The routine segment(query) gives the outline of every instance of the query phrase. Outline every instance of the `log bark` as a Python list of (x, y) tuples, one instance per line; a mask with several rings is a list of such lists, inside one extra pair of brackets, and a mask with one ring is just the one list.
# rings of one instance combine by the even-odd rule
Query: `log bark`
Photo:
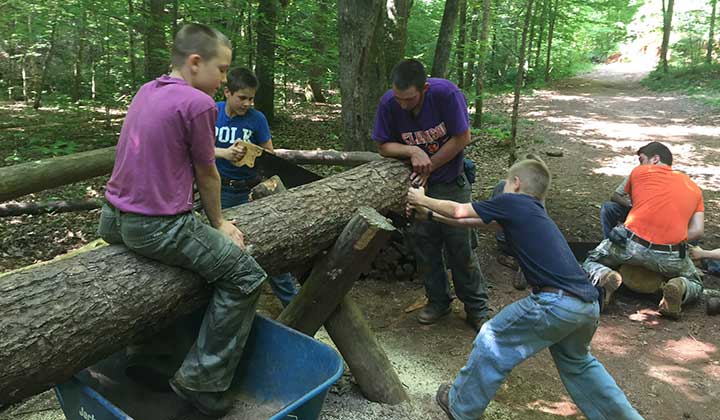
[(79, 211), (86, 211), (101, 208), (103, 203), (99, 200), (79, 200), (75, 201), (59, 201), (37, 202), (12, 203), (0, 204), (0, 217), (7, 217), (25, 215), (34, 215), (52, 213), (59, 213)]
[(361, 273), (367, 271), (380, 249), (387, 241), (393, 228), (389, 221), (370, 208), (360, 208), (342, 232), (330, 252), (316, 263), (298, 295), (279, 316), (278, 321), (308, 335), (313, 336), (341, 302)]
[(115, 147), (109, 147), (80, 153), (0, 168), (0, 202), (16, 198), (24, 195), (91, 178), (97, 176), (106, 175), (112, 171), (115, 157)]
[(345, 166), (354, 167), (373, 161), (380, 160), (383, 158), (378, 154), (373, 152), (353, 151), (319, 150), (301, 150), (275, 149), (274, 152), (277, 156), (281, 157), (296, 164), (319, 164)]
[[(136, 255), (122, 246), (107, 246), (44, 263), (38, 264), (0, 275), (0, 375), (0, 405), (12, 403), (47, 389), (67, 379), (76, 372), (106, 357), (148, 333), (165, 326), (183, 314), (191, 312), (206, 303), (208, 293), (203, 281), (191, 272), (161, 264)], [(243, 232), (251, 253), (270, 275), (288, 272), (291, 268), (307, 266), (319, 252), (331, 246), (358, 206), (369, 206), (381, 212), (391, 209), (401, 210), (410, 176), (410, 168), (398, 160), (385, 159), (361, 166), (331, 177), (225, 211), (225, 218), (233, 219)]]
[[(397, 374), (382, 348), (377, 342), (359, 307), (347, 296), (343, 302), (325, 323), (325, 327), (353, 374), (362, 392), (369, 400), (394, 404), (407, 400), (408, 396)], [(384, 382), (376, 381), (379, 377), (386, 378)]]

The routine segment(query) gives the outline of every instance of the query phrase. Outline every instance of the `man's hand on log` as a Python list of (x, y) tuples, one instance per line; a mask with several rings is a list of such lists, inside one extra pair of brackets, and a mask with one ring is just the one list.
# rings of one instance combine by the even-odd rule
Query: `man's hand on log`
[(416, 172), (413, 172), (410, 177), (411, 185), (414, 187), (424, 187), (427, 183), (429, 176), (430, 175), (423, 175)]
[(244, 250), (245, 248), (244, 240), (244, 236), (242, 232), (230, 221), (224, 220), (218, 228), (221, 232), (229, 236), (231, 240), (237, 244), (240, 248)]
[(429, 177), (429, 176), (432, 171), (432, 163), (429, 156), (421, 149), (419, 147), (415, 147), (411, 156), (411, 164), (412, 164), (414, 173), (416, 173), (425, 178)]

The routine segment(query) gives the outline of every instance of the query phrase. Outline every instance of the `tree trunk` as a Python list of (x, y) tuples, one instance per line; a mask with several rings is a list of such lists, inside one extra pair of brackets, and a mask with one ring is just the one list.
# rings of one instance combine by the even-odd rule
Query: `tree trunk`
[(308, 86), (309, 84), (312, 94), (312, 101), (318, 103), (325, 103), (326, 99), (323, 93), (322, 84), (326, 69), (323, 59), (326, 53), (328, 40), (324, 39), (319, 35), (325, 32), (328, 22), (327, 17), (330, 10), (330, 4), (329, 0), (321, 0), (317, 2), (318, 6), (318, 10), (311, 22), (314, 28), (313, 32), (315, 35), (311, 41), (311, 45), (317, 58), (312, 60), (310, 64)]
[(256, 54), (257, 60), (256, 73), (259, 81), (259, 85), (255, 99), (255, 107), (265, 115), (269, 123), (272, 124), (274, 120), (274, 93), (276, 34), (276, 30), (278, 10), (278, 4), (277, 0), (260, 0), (258, 7), (257, 38), (257, 50)]
[(385, 0), (338, 0), (340, 36), (340, 84), (344, 138), (344, 150), (375, 151), (376, 147), (370, 136), (376, 108), (383, 88), (386, 84), (384, 77), (384, 63), (381, 59), (381, 51), (377, 41), (382, 33)]
[(547, 50), (546, 54), (545, 75), (544, 80), (547, 84), (550, 80), (551, 64), (551, 57), (552, 43), (554, 34), (554, 30), (557, 16), (559, 9), (559, 0), (555, 0), (554, 6), (550, 7), (553, 9), (550, 12), (550, 21), (548, 33)]
[(473, 84), (473, 80), (475, 73), (475, 67), (476, 63), (479, 59), (478, 54), (478, 47), (477, 43), (478, 37), (478, 30), (480, 22), (480, 0), (474, 0), (472, 8), (471, 21), (472, 19), (471, 28), (471, 32), (469, 45), (470, 45), (468, 57), (468, 65), (464, 80), (464, 86), (466, 86), (469, 90)]
[(145, 69), (145, 80), (151, 80), (169, 72), (168, 71), (169, 61), (166, 37), (166, 24), (165, 7), (168, 0), (146, 0), (146, 7), (144, 27)]
[(483, 103), (485, 68), (485, 57), (487, 53), (490, 23), (492, 10), (491, 5), (491, 0), (483, 0), (483, 13), (480, 38), (480, 42), (477, 61), (478, 61), (476, 77), (476, 86), (475, 113), (473, 124), (473, 126), (478, 128), (482, 126)]
[(371, 152), (364, 152), (360, 151), (352, 152), (329, 150), (303, 150), (275, 149), (274, 154), (296, 164), (315, 164), (332, 165), (354, 167), (373, 161), (383, 159), (379, 154)]
[(80, 16), (78, 20), (77, 41), (78, 45), (74, 65), (74, 76), (71, 94), (71, 98), (75, 103), (82, 98), (82, 85), (83, 83), (82, 70), (86, 37), (86, 17), (87, 11), (81, 1), (81, 7)]
[(668, 0), (667, 7), (666, 9), (665, 5), (665, 0), (662, 1), (663, 9), (663, 35), (661, 47), (661, 59), (663, 68), (663, 72), (666, 76), (669, 72), (668, 65), (668, 58), (669, 40), (672, 29), (672, 21), (674, 4), (674, 0)]
[[(3, 321), (0, 325), (0, 405), (12, 403), (40, 392), (67, 379), (76, 372), (112, 354), (126, 345), (167, 325), (182, 315), (196, 310), (207, 302), (208, 289), (200, 278), (189, 271), (164, 265), (136, 255), (123, 246), (105, 246), (27, 267), (0, 275), (0, 307), (3, 311)], [(364, 165), (334, 176), (225, 211), (225, 218), (234, 219), (244, 234), (249, 251), (270, 275), (287, 272), (295, 267), (307, 267), (318, 253), (331, 246), (358, 207), (367, 206), (382, 212), (390, 209), (401, 210), (409, 182), (410, 168), (404, 163), (390, 158)], [(267, 212), (268, 207), (279, 211)]]
[(34, 215), (52, 213), (59, 213), (79, 211), (86, 211), (96, 209), (102, 207), (103, 202), (99, 200), (81, 200), (77, 201), (59, 201), (37, 202), (15, 203), (0, 204), (0, 217), (7, 217), (25, 215), (30, 214)]
[(413, 4), (413, 0), (387, 0), (386, 14), (384, 19), (387, 38), (384, 44), (385, 53), (385, 74), (389, 75), (396, 64), (405, 57), (405, 50), (407, 38), (407, 26), (410, 13)]
[(45, 84), (49, 67), (49, 63), (51, 59), (55, 49), (56, 45), (56, 36), (57, 22), (53, 22), (52, 26), (49, 43), (50, 41), (49, 47), (43, 60), (42, 65), (40, 76), (36, 89), (36, 95), (34, 101), (33, 108), (37, 110), (40, 108), (42, 99), (42, 94)]
[(533, 4), (534, 0), (527, 0), (525, 16), (518, 61), (518, 71), (514, 91), (514, 95), (513, 108), (511, 120), (511, 129), (510, 150), (509, 163), (512, 164), (516, 158), (516, 142), (519, 113), (520, 92), (523, 84), (524, 76), (524, 69), (528, 31), (532, 15)]
[(457, 84), (460, 89), (464, 89), (464, 72), (465, 52), (466, 36), (467, 8), (468, 10), (467, 0), (459, 0), (459, 32), (456, 47), (456, 54), (457, 62), (456, 66), (457, 78)]
[(128, 20), (127, 18), (128, 43), (129, 76), (131, 89), (135, 89), (135, 81), (137, 77), (135, 50), (135, 13), (133, 4), (133, 0), (128, 0)]
[(540, 66), (540, 62), (541, 52), (547, 17), (549, 5), (552, 0), (543, 0), (543, 8), (541, 17), (539, 33), (538, 40), (536, 46), (536, 51), (534, 63), (532, 68), (537, 68)]
[(112, 170), (115, 157), (115, 147), (102, 149), (32, 162), (0, 168), (0, 202), (16, 198), (28, 194), (98, 176), (107, 174)]
[(707, 45), (706, 62), (709, 66), (712, 62), (713, 58), (713, 50), (715, 42), (715, 37), (714, 33), (716, 16), (716, 12), (717, 0), (712, 0), (712, 9), (709, 28), (709, 33)]
[(446, 78), (448, 73), (448, 68), (452, 42), (455, 27), (455, 23), (458, 13), (459, 0), (445, 0), (444, 12), (440, 28), (435, 50), (431, 74), (433, 77)]

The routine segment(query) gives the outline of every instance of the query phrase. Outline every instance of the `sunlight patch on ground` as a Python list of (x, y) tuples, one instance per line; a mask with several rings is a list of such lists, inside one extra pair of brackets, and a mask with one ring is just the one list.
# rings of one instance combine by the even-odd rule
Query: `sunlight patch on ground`
[(527, 405), (527, 407), (533, 410), (564, 417), (576, 416), (581, 414), (575, 404), (567, 398), (562, 401), (554, 402), (542, 400), (536, 400)]
[(629, 354), (628, 346), (635, 346), (636, 344), (629, 335), (628, 337), (626, 328), (622, 327), (611, 326), (607, 324), (601, 324), (600, 328), (593, 338), (593, 347), (603, 348), (603, 353), (610, 354), (616, 356), (625, 356)]
[(681, 392), (689, 399), (693, 401), (704, 401), (705, 399), (692, 388), (692, 383), (689, 379), (692, 375), (692, 370), (690, 369), (679, 366), (667, 365), (651, 365), (648, 369), (647, 373), (649, 377), (654, 378), (669, 385), (675, 389)]
[(644, 325), (655, 326), (660, 324), (659, 313), (658, 311), (647, 308), (636, 311), (634, 314), (629, 315), (628, 317), (631, 321), (643, 323)]
[(712, 359), (712, 355), (718, 352), (717, 346), (713, 344), (707, 343), (688, 337), (677, 340), (668, 340), (664, 346), (655, 350), (654, 353), (660, 357), (670, 357), (674, 360), (679, 361), (708, 361)]

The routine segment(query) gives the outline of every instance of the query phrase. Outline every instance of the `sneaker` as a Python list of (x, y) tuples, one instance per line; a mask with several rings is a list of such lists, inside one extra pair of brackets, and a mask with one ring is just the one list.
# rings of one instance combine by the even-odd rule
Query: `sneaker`
[(598, 286), (603, 288), (605, 292), (604, 295), (604, 299), (602, 307), (604, 310), (608, 305), (614, 292), (619, 288), (622, 283), (622, 277), (617, 271), (611, 270), (602, 277), (598, 283)]
[(449, 408), (449, 391), (451, 387), (451, 384), (447, 383), (439, 386), (439, 387), (436, 393), (436, 401), (439, 407), (443, 410), (450, 420), (455, 420), (455, 419), (451, 412)]
[(436, 305), (428, 303), (428, 304), (424, 306), (418, 314), (417, 319), (419, 323), (428, 325), (435, 323), (442, 318), (448, 315), (451, 311), (450, 307), (448, 306), (441, 308)]
[(225, 415), (230, 410), (232, 406), (231, 402), (223, 398), (223, 392), (203, 392), (193, 391), (185, 388), (173, 378), (169, 380), (169, 384), (173, 391), (182, 399), (190, 403), (202, 413), (208, 416), (217, 418)]
[(528, 284), (522, 269), (518, 269), (514, 274), (513, 276), (512, 283), (513, 287), (518, 290), (524, 290), (527, 288)]
[(515, 271), (519, 270), (519, 265), (516, 259), (513, 257), (509, 255), (502, 253), (500, 253), (496, 258), (496, 259), (498, 263)]
[(668, 280), (662, 288), (663, 297), (659, 305), (659, 310), (662, 315), (672, 319), (680, 319), (681, 307), (686, 288), (683, 278), (678, 277)]

